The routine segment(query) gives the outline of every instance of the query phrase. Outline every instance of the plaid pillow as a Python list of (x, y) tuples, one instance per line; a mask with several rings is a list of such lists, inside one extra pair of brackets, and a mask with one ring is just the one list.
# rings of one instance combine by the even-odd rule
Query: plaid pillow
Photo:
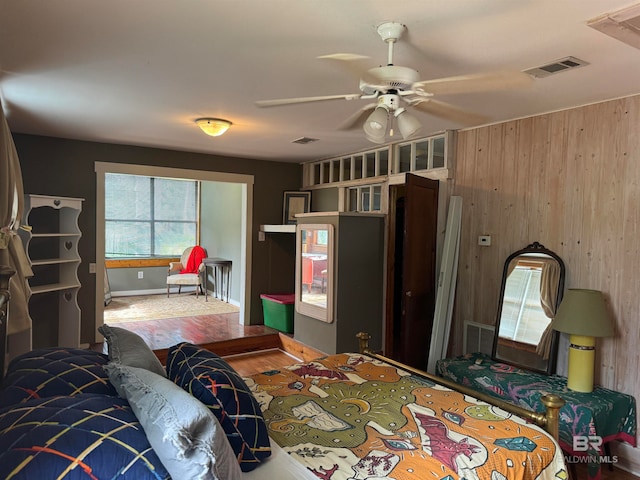
[(204, 349), (188, 343), (181, 343), (170, 348), (166, 365), (168, 377), (206, 405), (215, 415), (223, 428), (240, 464), (241, 469), (246, 472), (254, 469), (271, 454), (270, 444), (267, 430), (260, 407), (244, 381), (233, 368), (217, 355)]
[(83, 393), (93, 393), (117, 396), (117, 393), (109, 381), (103, 367), (108, 361), (107, 356), (101, 353), (89, 350), (56, 347), (31, 351), (15, 358), (9, 365), (0, 396), (0, 408), (24, 402), (36, 398), (42, 398), (60, 395), (71, 396)]
[(81, 394), (72, 397), (65, 396), (34, 399), (16, 406), (0, 408), (0, 478), (31, 479), (46, 479), (85, 480), (91, 478), (105, 479), (170, 480), (169, 474), (150, 445), (144, 431), (128, 403), (116, 396)]

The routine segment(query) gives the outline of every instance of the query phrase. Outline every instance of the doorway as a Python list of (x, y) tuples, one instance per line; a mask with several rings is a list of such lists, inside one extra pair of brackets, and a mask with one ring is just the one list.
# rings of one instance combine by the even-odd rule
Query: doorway
[(240, 246), (241, 255), (237, 266), (233, 265), (234, 277), (237, 273), (237, 282), (239, 286), (239, 324), (248, 325), (250, 308), (251, 254), (253, 187), (253, 175), (247, 175), (152, 166), (127, 164), (95, 162), (96, 178), (96, 312), (95, 339), (101, 338), (96, 329), (104, 323), (105, 224), (105, 177), (106, 173), (112, 173), (185, 179), (195, 179), (205, 182), (216, 182), (234, 184), (239, 184), (241, 188), (242, 217), (241, 221)]
[(387, 261), (387, 284), (385, 326), (385, 355), (414, 367), (426, 370), (433, 326), (436, 292), (436, 254), (437, 246), (439, 181), (407, 173), (405, 185), (390, 185), (389, 196), (389, 215)]

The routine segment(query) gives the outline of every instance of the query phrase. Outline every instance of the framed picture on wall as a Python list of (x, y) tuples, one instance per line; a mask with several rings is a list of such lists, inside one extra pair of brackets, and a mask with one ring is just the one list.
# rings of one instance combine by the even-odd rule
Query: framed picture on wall
[(295, 215), (301, 213), (306, 213), (310, 211), (310, 206), (311, 192), (293, 191), (284, 191), (283, 214), (283, 224), (297, 224)]

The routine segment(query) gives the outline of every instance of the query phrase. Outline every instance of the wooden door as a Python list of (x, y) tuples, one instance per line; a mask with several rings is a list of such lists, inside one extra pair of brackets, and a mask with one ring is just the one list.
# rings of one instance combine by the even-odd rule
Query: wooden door
[(439, 181), (410, 174), (406, 174), (406, 185), (402, 188), (394, 188), (391, 198), (388, 264), (387, 318), (386, 327), (385, 353), (391, 357), (417, 368), (426, 369), (432, 330), (435, 304), (436, 282), (436, 251), (438, 196)]

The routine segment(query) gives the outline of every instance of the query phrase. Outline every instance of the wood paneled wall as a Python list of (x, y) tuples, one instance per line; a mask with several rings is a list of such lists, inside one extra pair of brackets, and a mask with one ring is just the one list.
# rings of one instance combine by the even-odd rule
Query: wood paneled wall
[[(494, 325), (504, 259), (512, 252), (536, 241), (559, 254), (566, 264), (565, 288), (589, 288), (603, 291), (615, 321), (616, 337), (597, 340), (596, 384), (640, 397), (640, 95), (559, 112), (458, 132), (453, 194), (463, 197), (462, 236), (451, 348), (454, 355), (462, 352), (463, 322), (467, 320)], [(491, 247), (477, 246), (478, 235), (492, 235)]]

